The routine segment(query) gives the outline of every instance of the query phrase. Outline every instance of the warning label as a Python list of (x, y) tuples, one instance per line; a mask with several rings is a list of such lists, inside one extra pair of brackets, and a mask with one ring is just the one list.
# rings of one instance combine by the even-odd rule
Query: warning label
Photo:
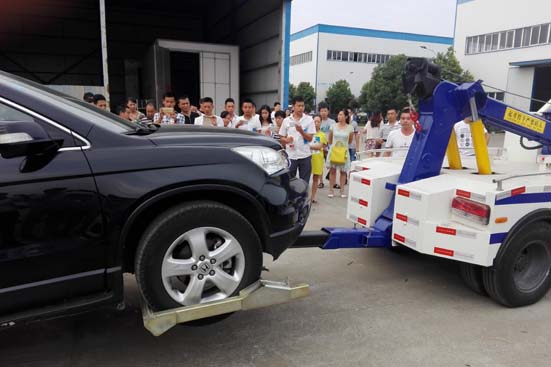
[(515, 124), (539, 133), (543, 133), (545, 129), (546, 123), (544, 120), (538, 118), (533, 116), (516, 110), (509, 107), (507, 107), (505, 112), (504, 119), (505, 120)]

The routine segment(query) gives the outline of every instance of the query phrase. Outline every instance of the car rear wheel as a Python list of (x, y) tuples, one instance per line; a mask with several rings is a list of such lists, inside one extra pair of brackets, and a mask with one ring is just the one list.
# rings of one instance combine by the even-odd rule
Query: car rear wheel
[(215, 202), (200, 201), (185, 204), (172, 208), (157, 217), (143, 234), (136, 255), (136, 277), (140, 291), (152, 309), (156, 311), (220, 300), (236, 295), (241, 290), (259, 279), (262, 266), (262, 254), (260, 241), (254, 228), (242, 215), (227, 206)]

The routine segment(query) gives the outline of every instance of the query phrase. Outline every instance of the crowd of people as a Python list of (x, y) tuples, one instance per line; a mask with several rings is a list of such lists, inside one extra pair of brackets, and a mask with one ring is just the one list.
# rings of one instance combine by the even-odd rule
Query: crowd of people
[[(347, 197), (345, 187), (352, 163), (356, 159), (358, 151), (366, 152), (367, 157), (384, 156), (405, 157), (415, 134), (409, 107), (401, 109), (391, 108), (387, 110), (384, 117), (380, 112), (372, 113), (363, 129), (359, 129), (356, 116), (351, 109), (343, 109), (335, 112), (337, 120), (330, 118), (330, 106), (324, 102), (318, 104), (318, 113), (309, 114), (305, 112), (305, 100), (299, 96), (294, 97), (290, 109), (282, 110), (281, 103), (275, 102), (272, 107), (263, 104), (257, 112), (257, 105), (250, 99), (246, 98), (241, 101), (240, 109), (243, 114), (237, 115), (234, 98), (226, 98), (224, 105), (224, 110), (217, 116), (214, 111), (214, 100), (209, 97), (201, 98), (198, 107), (192, 105), (188, 96), (177, 97), (169, 91), (162, 96), (162, 105), (157, 112), (154, 103), (148, 103), (145, 108), (145, 113), (139, 112), (136, 99), (127, 97), (125, 104), (116, 107), (115, 112), (120, 118), (140, 123), (195, 125), (210, 127), (243, 129), (275, 138), (286, 150), (290, 163), (289, 169), (291, 177), (298, 176), (308, 183), (312, 180), (311, 203), (317, 203), (318, 190), (325, 187), (325, 181), (329, 179), (328, 198), (334, 198), (337, 189), (342, 199)], [(461, 154), (470, 154), (472, 145), (468, 123), (461, 121), (454, 126)], [(107, 111), (107, 99), (101, 94), (85, 93), (83, 100)], [(359, 145), (363, 139), (363, 146)]]

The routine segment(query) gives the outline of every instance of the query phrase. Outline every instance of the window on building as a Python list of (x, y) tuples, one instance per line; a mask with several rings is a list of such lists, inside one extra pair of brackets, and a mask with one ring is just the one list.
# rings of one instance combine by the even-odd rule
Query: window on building
[(499, 48), (500, 50), (505, 48), (506, 42), (506, 36), (507, 32), (500, 32), (499, 35)]
[(548, 43), (549, 32), (550, 24), (545, 24), (541, 25), (539, 37), (539, 44), (543, 44)]
[(485, 52), (490, 52), (500, 50), (533, 46), (545, 44), (551, 42), (551, 23), (547, 23), (538, 25), (485, 34), (466, 37), (465, 42), (465, 54), (467, 55)]
[(508, 48), (512, 48), (513, 44), (514, 35), (515, 31), (513, 30), (511, 30), (506, 32), (506, 43), (505, 47)]
[(525, 47), (530, 45), (531, 29), (531, 27), (525, 27), (523, 29), (522, 46)]
[[(312, 60), (312, 50), (308, 52), (304, 53), (292, 56), (291, 55), (290, 61), (290, 65), (296, 65), (305, 63), (313, 61)], [(329, 52), (328, 50), (328, 54), (329, 56)]]
[(514, 48), (521, 47), (522, 39), (522, 35), (523, 29), (521, 28), (515, 30), (514, 44), (513, 46)]
[(539, 42), (539, 38), (540, 30), (541, 26), (539, 25), (537, 26), (533, 26), (531, 32), (530, 46), (531, 45), (537, 45)]
[(473, 38), (475, 37), (467, 37), (465, 47), (465, 53), (468, 54), (472, 54), (473, 52)]
[(485, 44), (484, 51), (490, 51), (491, 49), (491, 34), (487, 34), (486, 36), (485, 34)]
[(341, 61), (348, 61), (349, 55), (349, 53), (345, 51), (342, 52), (342, 57)]
[(490, 98), (495, 99), (499, 101), (504, 101), (504, 92), (488, 92), (487, 95)]
[(493, 51), (498, 49), (498, 40), (499, 34), (497, 33), (495, 33), (491, 35), (491, 50)]

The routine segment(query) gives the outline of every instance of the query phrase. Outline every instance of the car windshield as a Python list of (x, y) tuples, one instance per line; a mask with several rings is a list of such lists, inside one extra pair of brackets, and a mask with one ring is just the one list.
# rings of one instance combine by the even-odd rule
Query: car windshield
[[(80, 110), (84, 113), (89, 114), (100, 115), (103, 122), (107, 120), (113, 124), (107, 127), (116, 132), (123, 133), (135, 130), (140, 127), (136, 123), (126, 120), (125, 120), (114, 114), (96, 107), (92, 104), (83, 101), (79, 99), (53, 89), (49, 87), (15, 75), (2, 72), (5, 75), (17, 82), (25, 85), (39, 91), (41, 93), (46, 94), (50, 97), (56, 99), (61, 100), (62, 103), (69, 104), (74, 108)], [(102, 127), (106, 127), (104, 123)]]

